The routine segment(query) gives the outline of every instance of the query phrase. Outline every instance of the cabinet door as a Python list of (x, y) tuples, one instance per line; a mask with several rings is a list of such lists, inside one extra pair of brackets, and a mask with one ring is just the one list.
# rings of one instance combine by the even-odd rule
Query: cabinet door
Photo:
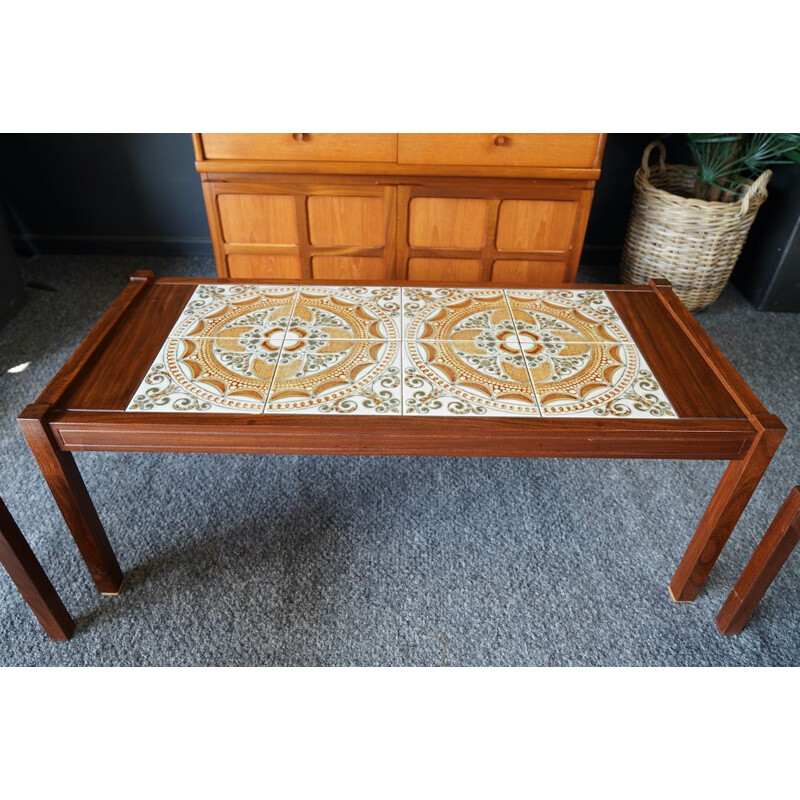
[(308, 280), (378, 280), (392, 278), (395, 264), (396, 216), (396, 188), (372, 183), (310, 184), (300, 179), (289, 178), (279, 183), (256, 181), (246, 183), (212, 182), (204, 184), (218, 272), (221, 277)]
[(577, 269), (592, 193), (590, 189), (566, 187), (556, 182), (541, 181), (535, 184), (513, 181), (454, 179), (447, 184), (431, 182), (398, 187), (398, 276), (406, 279), (456, 282), (487, 281), (526, 284), (572, 282)]
[(575, 234), (575, 228), (580, 208), (579, 203), (573, 200), (525, 200), (507, 199), (500, 202), (497, 224), (496, 243), (497, 250), (512, 251), (528, 251), (547, 252), (563, 254), (568, 253)]

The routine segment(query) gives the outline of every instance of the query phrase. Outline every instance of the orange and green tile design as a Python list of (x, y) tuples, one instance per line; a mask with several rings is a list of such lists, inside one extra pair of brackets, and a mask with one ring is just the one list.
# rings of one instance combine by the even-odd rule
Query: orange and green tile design
[(392, 287), (259, 286), (243, 285), (199, 285), (128, 405), (128, 411), (261, 414), (372, 414), (428, 416), (616, 417), (635, 418), (676, 417), (673, 408), (604, 291), (572, 289), (553, 290)]

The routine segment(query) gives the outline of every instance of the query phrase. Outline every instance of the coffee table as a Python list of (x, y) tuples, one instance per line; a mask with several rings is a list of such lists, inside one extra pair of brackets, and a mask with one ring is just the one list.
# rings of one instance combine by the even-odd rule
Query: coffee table
[(469, 284), (452, 287), (427, 283), (295, 284), (261, 281), (239, 284), (218, 280), (155, 278), (150, 271), (137, 274), (38, 398), (18, 418), (24, 434), (100, 592), (118, 594), (124, 577), (71, 453), (75, 451), (214, 452), (230, 453), (702, 459), (722, 459), (730, 462), (668, 587), (675, 601), (691, 601), (697, 595), (785, 433), (783, 423), (766, 409), (663, 280), (646, 286), (586, 285), (527, 287)]

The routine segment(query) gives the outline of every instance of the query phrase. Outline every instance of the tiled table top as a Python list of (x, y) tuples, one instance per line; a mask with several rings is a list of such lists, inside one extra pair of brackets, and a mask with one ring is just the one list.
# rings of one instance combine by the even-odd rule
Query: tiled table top
[(130, 412), (155, 412), (279, 414), (368, 414), (472, 417), (476, 416), (674, 418), (677, 414), (604, 291), (572, 289), (493, 289), (350, 286), (298, 286), (202, 284), (197, 287), (127, 407)]

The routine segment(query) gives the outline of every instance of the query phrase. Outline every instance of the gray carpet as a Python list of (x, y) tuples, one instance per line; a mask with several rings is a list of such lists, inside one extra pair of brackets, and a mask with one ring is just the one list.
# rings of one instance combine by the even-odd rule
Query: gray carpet
[[(104, 599), (96, 591), (16, 424), (17, 413), (38, 394), (124, 285), (133, 269), (151, 268), (161, 275), (214, 275), (210, 259), (43, 257), (24, 263), (25, 281), (56, 289), (28, 288), (28, 305), (0, 333), (0, 492), (77, 622), (76, 636), (67, 644), (50, 643), (8, 577), (0, 571), (0, 665), (311, 665), (542, 665), (797, 665), (800, 661), (800, 551), (791, 558), (740, 637), (719, 636), (712, 620), (780, 503), (800, 477), (800, 315), (759, 313), (732, 286), (700, 320), (768, 408), (782, 418), (790, 431), (697, 601), (674, 605), (666, 587), (725, 465), (719, 462), (176, 455), (86, 453), (75, 456), (127, 577), (123, 595)], [(614, 270), (581, 270), (580, 280), (614, 280)], [(14, 375), (6, 370), (29, 360), (30, 367)]]

